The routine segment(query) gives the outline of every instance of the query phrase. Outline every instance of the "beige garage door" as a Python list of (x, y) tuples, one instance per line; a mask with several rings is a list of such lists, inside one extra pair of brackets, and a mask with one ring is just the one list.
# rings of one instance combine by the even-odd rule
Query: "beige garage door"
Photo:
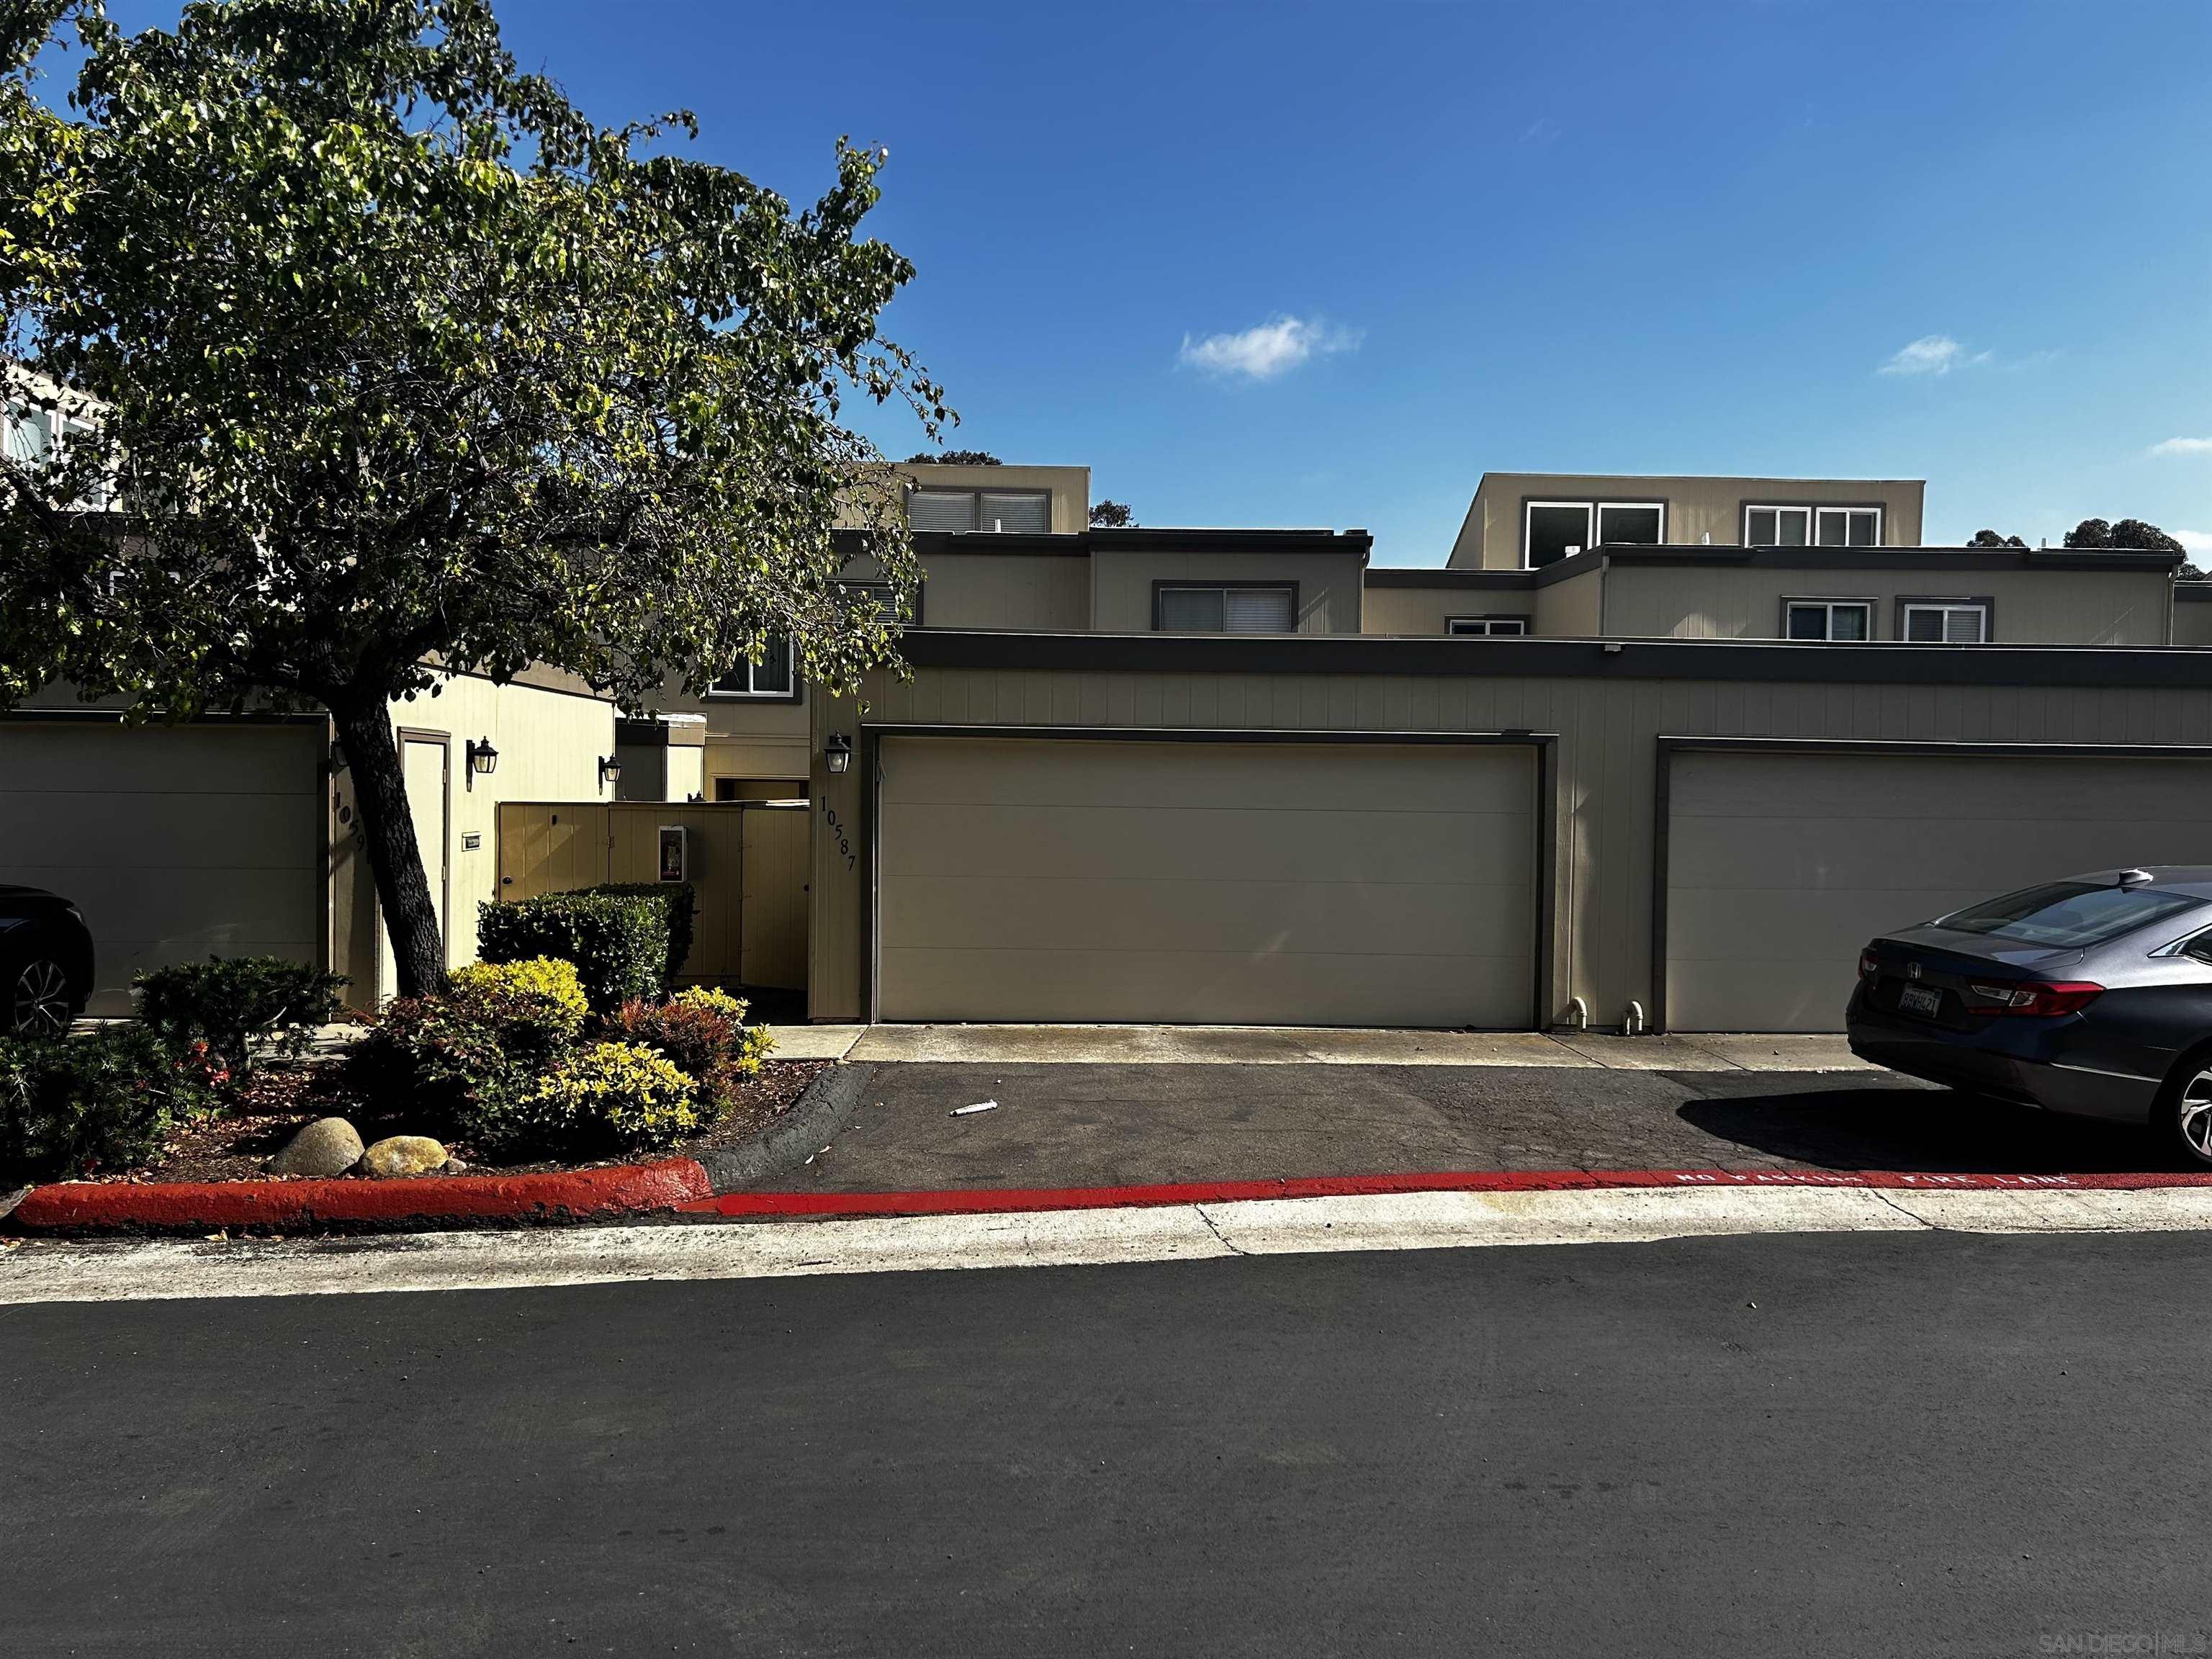
[(128, 1013), (134, 972), (206, 955), (275, 954), (314, 963), (323, 958), (321, 729), (319, 726), (203, 726), (129, 729), (104, 723), (0, 721), (0, 882), (41, 886), (70, 896), (84, 913), (96, 946), (94, 1014)]
[(1673, 757), (1668, 852), (1665, 1019), (1679, 1031), (1838, 1030), (1862, 946), (1875, 934), (1931, 919), (1975, 900), (2063, 875), (2127, 864), (2212, 862), (2212, 763), (2203, 760), (1681, 751)]
[(887, 738), (880, 747), (878, 1011), (883, 1019), (1524, 1027), (1533, 1017), (1535, 757), (1520, 747)]

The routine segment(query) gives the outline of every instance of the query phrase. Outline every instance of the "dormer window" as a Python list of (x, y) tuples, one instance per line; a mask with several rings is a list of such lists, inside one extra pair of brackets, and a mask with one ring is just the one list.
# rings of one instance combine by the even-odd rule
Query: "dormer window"
[(1154, 624), (1156, 630), (1235, 634), (1287, 634), (1294, 631), (1297, 591), (1293, 584), (1224, 584), (1158, 582), (1154, 588)]
[(915, 532), (998, 532), (1010, 533), (1047, 533), (1050, 527), (1050, 496), (1048, 491), (915, 489), (909, 496), (909, 521)]
[(1539, 568), (1597, 545), (1658, 545), (1664, 542), (1666, 510), (1664, 502), (1568, 501), (1529, 501), (1524, 507), (1524, 568)]

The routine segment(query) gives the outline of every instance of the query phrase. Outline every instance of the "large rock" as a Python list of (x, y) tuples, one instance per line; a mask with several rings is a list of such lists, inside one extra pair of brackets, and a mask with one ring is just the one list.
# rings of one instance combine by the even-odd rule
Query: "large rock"
[(363, 1157), (363, 1144), (358, 1132), (345, 1118), (332, 1116), (315, 1121), (303, 1127), (265, 1166), (270, 1173), (280, 1176), (327, 1177), (343, 1175)]
[(447, 1163), (448, 1155), (441, 1142), (424, 1136), (400, 1135), (385, 1138), (369, 1146), (359, 1157), (360, 1174), (376, 1178), (392, 1178), (422, 1176), (434, 1172)]

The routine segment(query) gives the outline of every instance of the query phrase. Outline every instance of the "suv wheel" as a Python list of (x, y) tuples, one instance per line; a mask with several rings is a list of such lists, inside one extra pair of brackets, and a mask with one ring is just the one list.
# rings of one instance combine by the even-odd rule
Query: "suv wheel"
[(34, 955), (17, 969), (11, 986), (10, 1030), (20, 1035), (57, 1036), (68, 1032), (74, 1014), (68, 974), (60, 963), (47, 956)]

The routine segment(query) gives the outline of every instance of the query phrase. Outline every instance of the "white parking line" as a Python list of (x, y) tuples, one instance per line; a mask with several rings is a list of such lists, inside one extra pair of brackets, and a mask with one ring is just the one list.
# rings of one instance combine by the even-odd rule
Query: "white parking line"
[(2212, 1188), (2113, 1191), (1934, 1191), (1753, 1188), (1418, 1194), (1243, 1201), (1141, 1208), (788, 1222), (418, 1235), (381, 1239), (22, 1244), (0, 1255), (0, 1304), (524, 1288), (609, 1283), (1147, 1262), (1300, 1253), (1638, 1243), (1700, 1236), (1951, 1230), (1996, 1234), (2212, 1230)]

